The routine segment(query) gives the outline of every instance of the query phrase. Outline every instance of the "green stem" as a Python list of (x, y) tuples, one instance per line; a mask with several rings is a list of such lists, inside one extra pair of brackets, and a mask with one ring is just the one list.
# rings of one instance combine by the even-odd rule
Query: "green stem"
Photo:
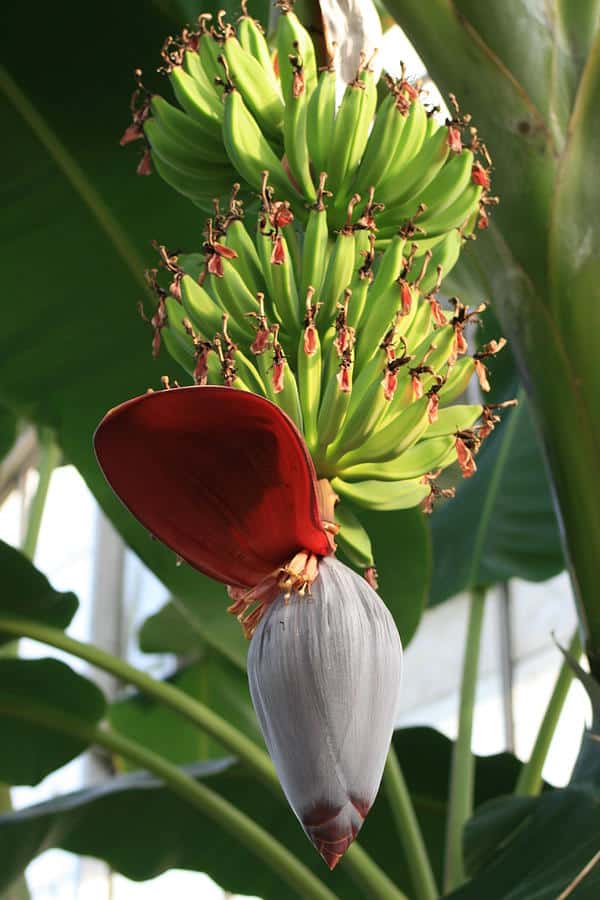
[[(515, 794), (519, 796), (538, 796), (543, 786), (542, 772), (547, 756), (573, 677), (573, 672), (566, 659), (562, 664), (551, 696), (538, 731), (530, 757), (521, 770), (515, 788)], [(579, 630), (577, 628), (569, 646), (569, 654), (577, 659), (581, 657), (582, 647)]]
[(473, 808), (474, 780), (474, 760), (471, 749), (472, 730), (481, 635), (483, 621), (486, 591), (482, 588), (473, 588), (471, 592), (469, 616), (461, 686), (458, 729), (458, 734), (453, 750), (450, 778), (448, 816), (447, 820), (444, 889), (448, 893), (465, 881), (462, 846), (463, 827), (472, 814)]
[(0, 701), (0, 709), (25, 720), (39, 723), (50, 729), (68, 734), (87, 744), (93, 744), (103, 747), (113, 754), (121, 756), (155, 775), (174, 792), (226, 830), (274, 870), (277, 876), (288, 882), (296, 893), (311, 900), (337, 900), (336, 895), (316, 876), (274, 837), (227, 800), (201, 782), (196, 780), (155, 752), (107, 727), (90, 725), (71, 715), (42, 705), (12, 703), (8, 697)]
[(40, 454), (40, 460), (38, 468), (38, 484), (28, 511), (26, 532), (22, 545), (22, 552), (31, 562), (34, 558), (44, 510), (52, 473), (59, 463), (61, 458), (61, 451), (54, 441), (52, 432), (48, 429), (42, 429), (39, 434)]
[(416, 900), (437, 900), (439, 893), (426, 848), (407, 785), (397, 756), (392, 745), (388, 755), (384, 772), (383, 783), (389, 802), (410, 872)]
[[(94, 646), (78, 641), (59, 630), (39, 623), (0, 614), (0, 631), (30, 638), (60, 649), (113, 675), (125, 683), (130, 684), (177, 712), (212, 736), (244, 763), (281, 798), (282, 794), (275, 770), (267, 754), (237, 729), (202, 703), (169, 684), (157, 680), (120, 659)], [(352, 878), (365, 889), (366, 894), (373, 900), (405, 900), (404, 896), (394, 884), (365, 851), (354, 843), (346, 853), (340, 865), (347, 869)]]

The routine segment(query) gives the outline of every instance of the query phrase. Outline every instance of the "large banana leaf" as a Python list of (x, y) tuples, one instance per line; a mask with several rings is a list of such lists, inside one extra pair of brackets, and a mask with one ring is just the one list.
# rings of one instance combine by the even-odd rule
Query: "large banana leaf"
[[(247, 850), (231, 840), (219, 826), (208, 820), (149, 776), (138, 773), (112, 778), (110, 782), (35, 806), (0, 818), (0, 889), (8, 884), (28, 861), (50, 845), (104, 859), (116, 870), (134, 879), (147, 879), (171, 867), (187, 868), (206, 872), (230, 892), (254, 893), (268, 900), (289, 896), (289, 889), (264, 866), (257, 866)], [(447, 773), (452, 743), (432, 729), (414, 728), (396, 732), (394, 743), (411, 789), (418, 816), (433, 854), (436, 871), (441, 869), (447, 796)], [(288, 807), (231, 760), (195, 764), (187, 770), (247, 813), (295, 852), (308, 865), (322, 875), (322, 866)], [(409, 874), (391, 818), (385, 795), (382, 791), (361, 832), (361, 843), (400, 886), (410, 891)], [(483, 802), (499, 790), (510, 790), (518, 770), (518, 762), (507, 754), (477, 760), (478, 801)], [(349, 880), (343, 865), (326, 878), (332, 890), (345, 900), (357, 900), (365, 895)]]
[(591, 173), (596, 170), (600, 122), (597, 113), (600, 90), (600, 7), (595, 0), (582, 0), (582, 4), (513, 0), (483, 4), (473, 0), (434, 0), (426, 5), (417, 0), (387, 0), (387, 6), (407, 32), (441, 90), (453, 90), (474, 118), (494, 158), (494, 189), (502, 196), (489, 233), (479, 237), (473, 250), (490, 286), (494, 305), (516, 354), (524, 384), (532, 400), (552, 473), (564, 528), (565, 540), (592, 665), (600, 670), (600, 602), (597, 587), (596, 561), (600, 540), (600, 411), (597, 362), (600, 238), (600, 186)]

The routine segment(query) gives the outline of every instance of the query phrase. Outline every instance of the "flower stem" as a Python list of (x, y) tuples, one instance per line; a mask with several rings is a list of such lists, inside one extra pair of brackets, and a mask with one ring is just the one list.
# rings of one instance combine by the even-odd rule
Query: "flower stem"
[[(282, 799), (282, 793), (275, 770), (267, 754), (241, 732), (205, 705), (169, 684), (157, 680), (122, 660), (92, 645), (81, 642), (52, 627), (28, 620), (0, 614), (0, 631), (30, 638), (60, 649), (113, 675), (125, 683), (130, 684), (177, 712), (220, 742), (251, 770)], [(364, 850), (355, 843), (348, 850), (340, 864), (358, 884), (362, 885), (371, 900), (406, 900), (403, 894)]]
[(415, 900), (436, 900), (439, 894), (422, 834), (406, 782), (395, 751), (392, 745), (388, 755), (384, 772), (383, 782), (411, 875)]
[(21, 549), (23, 553), (29, 560), (33, 561), (35, 554), (44, 510), (52, 474), (61, 459), (61, 451), (54, 440), (52, 432), (48, 429), (41, 429), (39, 434), (40, 456), (38, 471), (39, 478), (36, 490), (28, 510), (27, 525)]
[[(542, 772), (553, 737), (573, 678), (573, 672), (566, 659), (562, 664), (551, 696), (539, 728), (531, 754), (527, 762), (523, 765), (515, 786), (515, 794), (519, 796), (535, 796), (539, 794), (543, 786)], [(569, 654), (577, 659), (581, 656), (582, 648), (579, 630), (577, 628), (569, 645)]]
[(486, 592), (485, 588), (473, 588), (470, 597), (470, 606), (460, 696), (458, 734), (453, 750), (450, 778), (448, 815), (447, 819), (444, 888), (448, 893), (465, 881), (462, 847), (462, 839), (463, 827), (473, 812), (474, 776), (474, 760), (471, 750), (472, 729), (481, 636)]

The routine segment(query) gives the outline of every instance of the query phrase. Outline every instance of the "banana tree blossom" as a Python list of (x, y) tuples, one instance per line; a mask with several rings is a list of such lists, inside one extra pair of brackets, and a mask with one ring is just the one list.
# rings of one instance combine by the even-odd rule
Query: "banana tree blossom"
[(251, 695), (264, 737), (286, 795), (310, 839), (332, 869), (355, 838), (375, 798), (379, 786), (397, 712), (402, 648), (392, 616), (368, 582), (335, 559), (332, 493), (318, 483), (311, 457), (300, 433), (282, 409), (260, 396), (226, 387), (198, 386), (150, 392), (109, 411), (95, 434), (96, 455), (107, 479), (124, 504), (152, 533), (197, 570), (227, 585), (233, 604), (228, 608), (239, 618), (250, 641), (248, 671)]

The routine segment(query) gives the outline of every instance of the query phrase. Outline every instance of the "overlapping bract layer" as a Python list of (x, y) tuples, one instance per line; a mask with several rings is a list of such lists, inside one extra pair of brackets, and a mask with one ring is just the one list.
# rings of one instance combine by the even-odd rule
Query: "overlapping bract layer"
[(365, 580), (331, 556), (320, 562), (319, 575), (312, 587), (312, 600), (294, 593), (287, 599), (281, 594), (267, 611), (249, 646), (248, 675), (252, 698), (265, 740), (287, 797), (306, 832), (331, 869), (335, 866), (356, 836), (376, 796), (398, 710), (402, 655), (400, 637), (390, 612)]
[[(268, 170), (279, 200), (290, 200), (299, 219), (306, 219), (305, 205), (316, 201), (320, 174), (327, 171), (333, 198), (329, 216), (329, 229), (342, 228), (351, 196), (358, 191), (363, 197), (375, 186), (377, 202), (385, 204), (376, 241), (381, 246), (394, 235), (399, 224), (420, 213), (418, 239), (420, 254), (460, 226), (467, 233), (487, 223), (486, 206), (494, 199), (489, 197), (489, 158), (468, 118), (457, 113), (443, 125), (425, 105), (418, 87), (403, 79), (386, 78), (386, 89), (379, 92), (369, 61), (365, 58), (336, 110), (336, 74), (332, 66), (319, 71), (312, 39), (291, 9), (284, 6), (277, 25), (276, 52), (273, 56), (258, 23), (244, 14), (235, 27), (221, 18), (212, 26), (209, 16), (201, 16), (199, 31), (184, 30), (179, 40), (169, 39), (163, 50), (164, 66), (180, 108), (139, 88), (133, 105), (134, 123), (126, 132), (125, 141), (144, 136), (149, 147), (139, 170), (146, 175), (153, 166), (168, 183), (208, 213), (215, 195), (223, 195), (233, 180), (239, 180), (245, 200), (261, 187), (261, 171)], [(463, 147), (463, 133), (470, 146)]]

